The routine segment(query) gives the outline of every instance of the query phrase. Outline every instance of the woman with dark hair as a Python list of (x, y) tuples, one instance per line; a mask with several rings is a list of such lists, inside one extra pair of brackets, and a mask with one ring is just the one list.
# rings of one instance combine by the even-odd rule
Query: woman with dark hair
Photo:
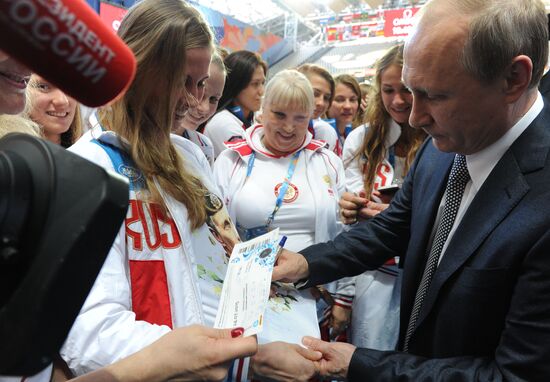
[(361, 124), (361, 121), (357, 121), (357, 117), (361, 100), (361, 91), (358, 82), (353, 76), (346, 74), (342, 74), (335, 78), (336, 85), (334, 98), (326, 116), (333, 120), (331, 122), (336, 131), (338, 137), (336, 153), (341, 156), (345, 140), (353, 128)]
[(231, 53), (225, 58), (224, 62), (228, 73), (223, 93), (218, 105), (218, 111), (206, 125), (204, 133), (213, 142), (215, 158), (225, 149), (224, 142), (243, 138), (245, 130), (252, 125), (254, 118), (254, 113), (260, 109), (264, 90), (265, 80), (267, 73), (267, 65), (258, 54), (244, 50)]

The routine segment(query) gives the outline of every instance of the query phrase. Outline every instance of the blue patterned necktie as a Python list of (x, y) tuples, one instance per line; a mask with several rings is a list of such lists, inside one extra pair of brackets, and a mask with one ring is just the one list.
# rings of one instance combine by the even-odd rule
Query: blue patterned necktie
[(448, 180), (445, 193), (445, 203), (443, 211), (432, 245), (426, 264), (422, 278), (415, 297), (414, 303), (405, 338), (403, 350), (408, 353), (410, 339), (416, 327), (417, 320), (423, 303), (437, 267), (444, 245), (453, 226), (463, 195), (465, 187), (470, 179), (465, 156), (456, 154)]

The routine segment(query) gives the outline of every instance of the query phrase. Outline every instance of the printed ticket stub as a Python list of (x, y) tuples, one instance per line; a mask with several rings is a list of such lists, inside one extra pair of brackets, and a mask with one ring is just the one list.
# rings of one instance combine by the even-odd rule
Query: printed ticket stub
[(270, 293), (271, 277), (273, 268), (279, 248), (279, 228), (248, 241), (237, 244), (232, 251), (223, 285), (220, 301), (214, 325), (215, 328), (228, 328), (241, 327), (245, 328), (244, 337), (262, 332), (264, 315)]

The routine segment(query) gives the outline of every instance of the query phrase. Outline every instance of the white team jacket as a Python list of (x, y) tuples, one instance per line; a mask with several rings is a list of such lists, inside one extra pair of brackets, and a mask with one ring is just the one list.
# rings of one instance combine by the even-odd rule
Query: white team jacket
[(228, 110), (224, 109), (215, 114), (205, 126), (204, 133), (211, 141), (214, 147), (214, 154), (217, 158), (226, 148), (224, 143), (234, 137), (240, 137), (244, 138), (245, 132), (245, 128), (243, 122), (230, 112)]
[(213, 145), (211, 141), (208, 137), (201, 133), (197, 131), (191, 130), (185, 130), (182, 136), (197, 145), (201, 150), (205, 156), (211, 167), (213, 166), (215, 157), (214, 156), (214, 150)]
[[(345, 228), (339, 219), (338, 201), (345, 188), (345, 179), (343, 165), (341, 159), (330, 150), (324, 148), (324, 142), (313, 140), (311, 134), (307, 131), (304, 154), (303, 158), (308, 161), (307, 172), (307, 177), (314, 195), (316, 208), (315, 225), (315, 243), (325, 242), (333, 238)], [(225, 145), (230, 149), (223, 152), (217, 159), (214, 166), (214, 178), (221, 191), (231, 217), (235, 222), (235, 209), (231, 199), (242, 187), (246, 178), (247, 164), (253, 149), (252, 134), (263, 134), (263, 125), (256, 125), (246, 130), (245, 140), (235, 141)], [(327, 286), (330, 292), (336, 294), (337, 303), (350, 307), (352, 294), (348, 293), (351, 280), (345, 278), (334, 284)]]
[[(399, 331), (400, 291), (400, 285), (397, 281), (398, 269), (397, 265), (386, 264), (377, 270), (367, 271), (356, 277), (351, 325), (351, 340), (355, 346), (364, 347), (380, 350), (391, 350), (395, 348)], [(368, 128), (367, 125), (361, 125), (354, 129), (348, 136), (344, 145), (343, 155), (346, 177), (346, 191), (358, 193), (364, 189), (364, 183), (363, 179), (366, 160), (360, 151)], [(388, 154), (379, 166), (375, 176), (374, 189), (392, 184), (394, 178), (402, 176), (397, 165), (397, 172), (388, 159)], [(391, 119), (389, 132), (385, 142), (386, 150), (394, 145), (401, 135), (401, 127)]]
[(336, 153), (337, 145), (337, 139), (338, 141), (337, 133), (331, 125), (325, 121), (319, 118), (319, 119), (313, 121), (313, 127), (315, 134), (315, 140), (322, 140), (326, 142), (328, 146), (327, 148), (332, 151)]
[[(174, 328), (205, 322), (205, 304), (213, 305), (208, 311), (215, 311), (218, 301), (201, 301), (198, 278), (195, 269), (197, 257), (205, 254), (197, 252), (202, 248), (214, 248), (208, 241), (206, 224), (192, 233), (188, 225), (186, 208), (168, 195), (162, 195), (168, 208), (170, 216), (164, 216), (155, 209), (152, 204), (139, 201), (131, 190), (130, 204), (125, 223), (121, 227), (103, 267), (61, 351), (61, 355), (75, 373), (79, 375), (110, 364), (143, 348)], [(101, 127), (97, 126), (85, 134), (70, 150), (109, 170), (114, 170), (113, 163), (102, 147), (91, 141), (95, 138), (119, 146), (115, 133), (101, 131)], [(179, 136), (172, 135), (172, 141), (181, 154), (188, 169), (202, 180), (204, 184), (210, 191), (221, 195), (211, 179), (211, 169), (205, 157), (195, 144)], [(140, 307), (134, 306), (136, 289), (144, 293), (154, 289), (158, 292)], [(224, 251), (218, 243), (218, 251)], [(151, 324), (157, 320), (163, 324)]]
[[(364, 183), (363, 179), (366, 160), (359, 152), (363, 144), (363, 141), (368, 128), (366, 124), (358, 127), (352, 130), (346, 139), (343, 150), (342, 159), (345, 167), (346, 185), (346, 191), (353, 192), (358, 192), (364, 189)], [(383, 162), (379, 165), (375, 180), (375, 188), (392, 184), (395, 173), (394, 169), (386, 157)], [(386, 139), (385, 146), (387, 150), (396, 143), (401, 134), (401, 127), (395, 121), (391, 120), (390, 125), (389, 133)]]

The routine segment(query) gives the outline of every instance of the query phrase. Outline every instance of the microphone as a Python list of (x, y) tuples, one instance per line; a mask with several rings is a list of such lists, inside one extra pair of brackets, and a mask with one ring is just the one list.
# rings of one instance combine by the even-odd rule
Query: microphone
[(117, 35), (108, 28), (94, 11), (82, 0), (0, 0), (0, 49), (61, 89), (70, 96), (87, 106), (96, 107), (106, 104), (115, 99), (127, 89), (135, 76), (136, 68), (136, 61), (132, 52)]

